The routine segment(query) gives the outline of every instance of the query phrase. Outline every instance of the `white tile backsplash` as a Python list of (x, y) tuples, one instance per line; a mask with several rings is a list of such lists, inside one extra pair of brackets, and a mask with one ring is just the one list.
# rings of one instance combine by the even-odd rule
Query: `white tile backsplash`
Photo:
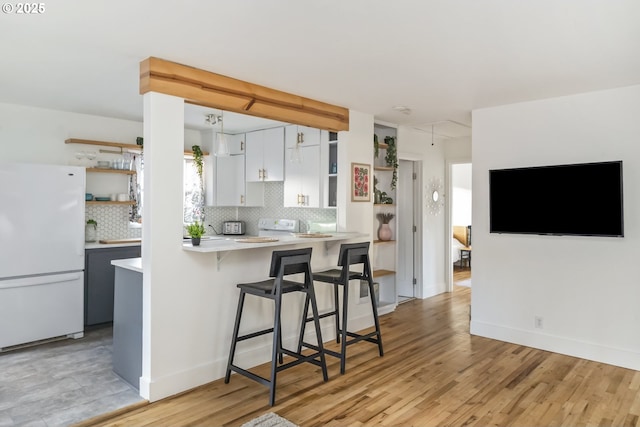
[[(306, 208), (284, 208), (284, 182), (270, 182), (265, 184), (265, 207), (205, 207), (205, 214), (206, 234), (214, 234), (213, 229), (207, 225), (212, 225), (218, 233), (222, 233), (222, 223), (227, 220), (241, 220), (246, 222), (246, 234), (257, 235), (258, 231), (257, 223), (259, 218), (277, 218), (298, 219), (300, 223), (300, 232), (308, 232), (310, 222), (336, 223), (336, 209)], [(129, 228), (129, 206), (109, 205), (102, 206), (92, 205), (86, 205), (86, 220), (93, 219), (97, 221), (97, 239), (104, 239), (137, 238), (141, 237), (141, 228)]]
[(86, 205), (85, 210), (86, 220), (93, 219), (97, 222), (97, 239), (110, 239), (137, 238), (141, 237), (142, 228), (129, 228), (129, 206), (125, 205)]

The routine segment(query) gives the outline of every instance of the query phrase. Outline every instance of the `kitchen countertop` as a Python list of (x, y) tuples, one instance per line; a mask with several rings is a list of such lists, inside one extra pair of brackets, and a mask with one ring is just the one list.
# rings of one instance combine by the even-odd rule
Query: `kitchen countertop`
[(353, 232), (330, 232), (328, 237), (299, 237), (294, 234), (278, 236), (270, 236), (278, 239), (277, 241), (256, 243), (247, 243), (237, 242), (236, 239), (250, 238), (255, 236), (235, 236), (206, 240), (202, 240), (200, 246), (193, 246), (190, 241), (183, 242), (183, 250), (195, 252), (222, 252), (258, 248), (280, 246), (294, 244), (312, 244), (318, 242), (325, 242), (345, 240), (356, 238), (369, 238), (370, 234)]
[(139, 258), (134, 258), (114, 260), (110, 261), (112, 265), (133, 271), (143, 273), (141, 257), (137, 257)]
[(96, 242), (92, 242), (92, 243), (87, 242), (86, 244), (85, 242), (85, 249), (98, 249), (105, 248), (122, 247), (137, 246), (141, 246), (141, 242), (125, 243), (120, 243), (104, 244)]

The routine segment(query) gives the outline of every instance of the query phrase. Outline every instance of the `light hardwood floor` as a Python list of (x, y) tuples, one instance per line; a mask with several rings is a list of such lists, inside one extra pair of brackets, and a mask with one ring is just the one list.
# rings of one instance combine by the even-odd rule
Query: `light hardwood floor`
[[(360, 343), (350, 348), (346, 374), (341, 376), (337, 359), (328, 357), (330, 381), (323, 383), (318, 368), (305, 364), (279, 374), (275, 407), (268, 407), (268, 388), (235, 374), (228, 385), (219, 380), (178, 396), (144, 406), (102, 421), (84, 424), (99, 426), (160, 425), (183, 426), (237, 426), (271, 410), (301, 426), (527, 426), (594, 425), (609, 426), (638, 425), (640, 411), (640, 372), (469, 335), (469, 308), (471, 288), (456, 286), (454, 292), (423, 300), (414, 300), (400, 305), (397, 310), (381, 318), (385, 355), (379, 358), (375, 345)], [(266, 365), (255, 369), (264, 375), (269, 370)]]

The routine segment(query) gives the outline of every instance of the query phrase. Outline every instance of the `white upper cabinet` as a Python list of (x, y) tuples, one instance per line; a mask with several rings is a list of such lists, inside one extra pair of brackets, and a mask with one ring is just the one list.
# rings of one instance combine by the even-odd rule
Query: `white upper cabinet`
[(284, 127), (279, 127), (246, 133), (245, 143), (246, 179), (247, 182), (277, 181), (284, 181)]
[(285, 158), (284, 207), (302, 207), (319, 208), (321, 204), (322, 184), (320, 169), (321, 160), (320, 129), (316, 129), (305, 126), (292, 125), (285, 127), (285, 144), (287, 148)]
[(226, 138), (229, 149), (231, 155), (241, 154), (245, 154), (245, 133), (232, 135), (228, 134), (225, 134), (225, 138)]
[(288, 125), (285, 129), (286, 148), (295, 148), (298, 143), (300, 147), (320, 145), (320, 131), (321, 130), (309, 127), (297, 125)]
[(285, 162), (286, 168), (286, 178), (284, 184), (284, 207), (320, 207), (321, 182), (320, 169), (320, 146), (316, 145), (297, 148), (299, 151), (298, 155), (292, 155), (292, 151), (296, 150), (296, 148), (288, 148)]
[(245, 178), (244, 174), (245, 168), (245, 155), (232, 155), (225, 157), (216, 157), (216, 206), (245, 206)]

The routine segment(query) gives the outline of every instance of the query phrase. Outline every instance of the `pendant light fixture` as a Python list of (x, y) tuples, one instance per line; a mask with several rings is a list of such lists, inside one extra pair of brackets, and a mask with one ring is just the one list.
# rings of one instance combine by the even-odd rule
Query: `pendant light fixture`
[(214, 155), (218, 157), (226, 157), (230, 155), (228, 143), (224, 134), (223, 121), (223, 111), (221, 111), (221, 115), (209, 114), (206, 117), (206, 122), (213, 126), (220, 122), (220, 133), (214, 133), (214, 147), (215, 145)]
[(301, 163), (303, 159), (302, 158), (302, 153), (300, 147), (301, 143), (303, 142), (304, 134), (300, 132), (297, 133), (297, 138), (295, 147), (291, 149), (290, 158), (290, 162), (295, 163)]
[(226, 157), (230, 155), (229, 147), (226, 138), (224, 134), (224, 130), (223, 111), (221, 111), (221, 115), (219, 117), (220, 127), (220, 131), (218, 139), (218, 143), (216, 152), (216, 156), (221, 157)]

